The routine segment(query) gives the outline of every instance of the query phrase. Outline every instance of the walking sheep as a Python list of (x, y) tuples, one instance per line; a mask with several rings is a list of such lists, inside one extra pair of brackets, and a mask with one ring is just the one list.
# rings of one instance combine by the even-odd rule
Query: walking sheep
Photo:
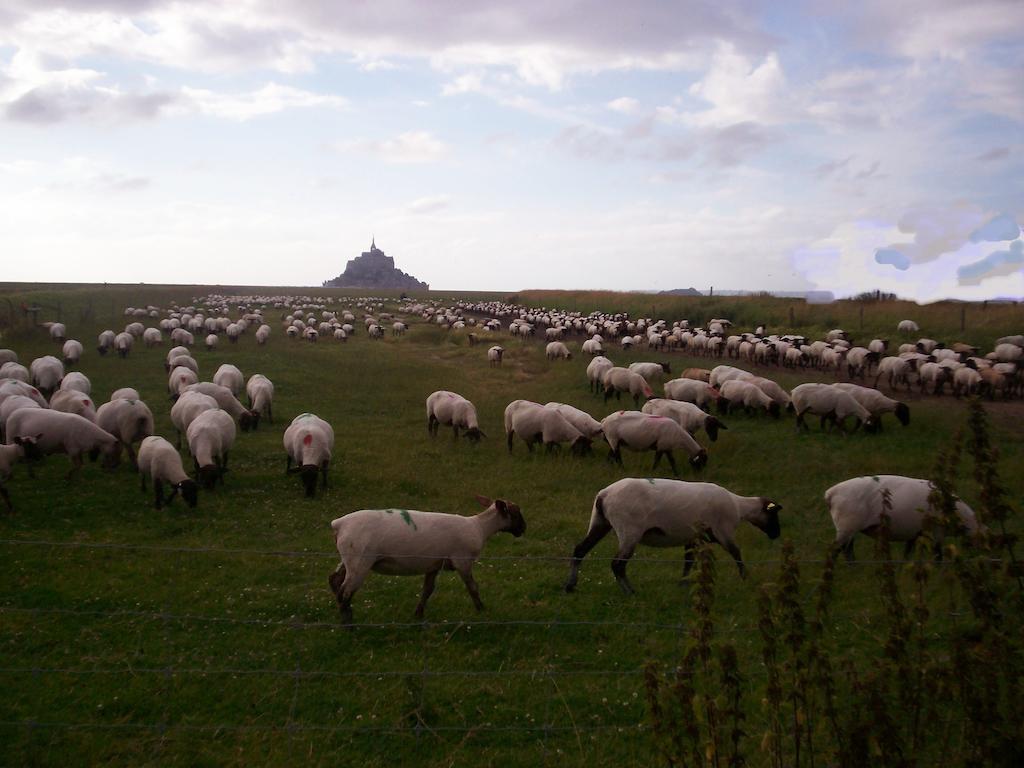
[(820, 417), (820, 428), (824, 430), (826, 422), (833, 426), (838, 424), (840, 431), (845, 432), (844, 424), (846, 417), (853, 416), (856, 422), (853, 431), (857, 430), (863, 424), (866, 430), (873, 430), (875, 426), (875, 419), (870, 412), (847, 392), (826, 384), (807, 383), (797, 386), (792, 393), (792, 407), (797, 417), (796, 422), (798, 431), (809, 429), (803, 417), (809, 413)]
[(269, 423), (273, 423), (272, 412), (272, 404), (274, 393), (273, 383), (265, 376), (261, 374), (253, 374), (246, 384), (246, 391), (249, 403), (249, 409), (254, 412), (266, 417)]
[(487, 356), (491, 367), (501, 367), (504, 350), (501, 346), (495, 345), (488, 349)]

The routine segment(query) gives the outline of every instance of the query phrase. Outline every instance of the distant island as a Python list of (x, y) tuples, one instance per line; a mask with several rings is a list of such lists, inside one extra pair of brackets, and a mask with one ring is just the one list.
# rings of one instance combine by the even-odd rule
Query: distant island
[(396, 268), (394, 259), (388, 256), (374, 244), (376, 239), (372, 239), (370, 250), (348, 261), (345, 271), (337, 277), (323, 283), (323, 287), (349, 287), (428, 290), (430, 285)]
[(680, 288), (660, 291), (661, 294), (669, 295), (690, 296), (702, 296), (703, 294), (695, 288), (691, 287), (689, 288)]

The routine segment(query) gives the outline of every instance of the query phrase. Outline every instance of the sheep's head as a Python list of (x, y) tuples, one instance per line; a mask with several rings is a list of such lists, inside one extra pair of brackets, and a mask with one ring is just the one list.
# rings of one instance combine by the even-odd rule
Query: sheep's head
[(316, 465), (303, 465), (298, 471), (305, 490), (305, 495), (310, 498), (314, 498), (316, 489), (319, 469)]
[(775, 401), (771, 401), (767, 408), (768, 413), (774, 418), (779, 418), (781, 413), (781, 409), (779, 403)]
[(101, 466), (105, 469), (111, 470), (115, 468), (120, 464), (122, 447), (120, 442), (114, 439), (110, 443), (102, 447), (103, 460)]
[(465, 430), (464, 435), (471, 443), (478, 443), (482, 437), (486, 437), (485, 433), (477, 427), (472, 427)]
[(762, 497), (762, 505), (760, 514), (758, 518), (751, 519), (752, 523), (766, 534), (768, 538), (773, 540), (779, 537), (781, 533), (781, 529), (779, 521), (778, 514), (782, 509), (781, 505)]
[(571, 448), (573, 455), (580, 456), (586, 456), (592, 454), (592, 439), (584, 435), (579, 435), (573, 442)]
[(520, 537), (525, 533), (526, 527), (526, 523), (518, 505), (501, 499), (494, 500), (494, 506), (502, 517), (506, 520), (506, 525), (501, 529), (511, 534), (515, 537)]
[(240, 415), (239, 423), (242, 430), (247, 432), (251, 430), (255, 431), (257, 429), (260, 416), (257, 411), (245, 410)]
[(213, 490), (218, 480), (221, 476), (220, 468), (213, 464), (199, 467), (197, 479), (206, 490)]
[(661, 363), (661, 365), (663, 372), (667, 374), (671, 372), (671, 368), (669, 363)]
[(14, 436), (14, 443), (20, 447), (26, 461), (38, 461), (42, 459), (44, 455), (38, 445), (38, 442), (43, 436), (42, 432), (34, 436)]
[(176, 486), (182, 497), (190, 508), (196, 508), (198, 500), (198, 485), (193, 479), (186, 479), (177, 484)]
[(711, 441), (716, 441), (718, 436), (718, 431), (727, 429), (726, 425), (713, 416), (708, 416), (705, 420), (705, 429)]
[(690, 459), (690, 463), (694, 470), (698, 471), (702, 470), (708, 461), (707, 451), (705, 449), (701, 448), (697, 454), (693, 455)]
[(905, 403), (899, 402), (896, 407), (895, 414), (897, 418), (903, 426), (909, 425), (910, 419), (910, 409)]
[(717, 409), (720, 414), (728, 413), (729, 405), (730, 401), (726, 398), (720, 395), (717, 399)]

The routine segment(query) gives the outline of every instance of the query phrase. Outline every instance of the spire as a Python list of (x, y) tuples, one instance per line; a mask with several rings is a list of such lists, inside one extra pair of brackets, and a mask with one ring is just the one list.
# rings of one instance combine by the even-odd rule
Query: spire
[(376, 250), (375, 242), (375, 238), (372, 234), (371, 248), (371, 252), (372, 251)]

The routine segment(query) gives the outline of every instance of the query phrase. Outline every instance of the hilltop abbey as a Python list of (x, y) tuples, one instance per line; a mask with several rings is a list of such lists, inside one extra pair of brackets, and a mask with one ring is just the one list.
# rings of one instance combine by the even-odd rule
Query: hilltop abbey
[(394, 260), (377, 247), (373, 238), (369, 251), (362, 252), (360, 256), (348, 261), (345, 271), (337, 277), (322, 284), (326, 287), (349, 287), (429, 290), (429, 285), (396, 268)]

